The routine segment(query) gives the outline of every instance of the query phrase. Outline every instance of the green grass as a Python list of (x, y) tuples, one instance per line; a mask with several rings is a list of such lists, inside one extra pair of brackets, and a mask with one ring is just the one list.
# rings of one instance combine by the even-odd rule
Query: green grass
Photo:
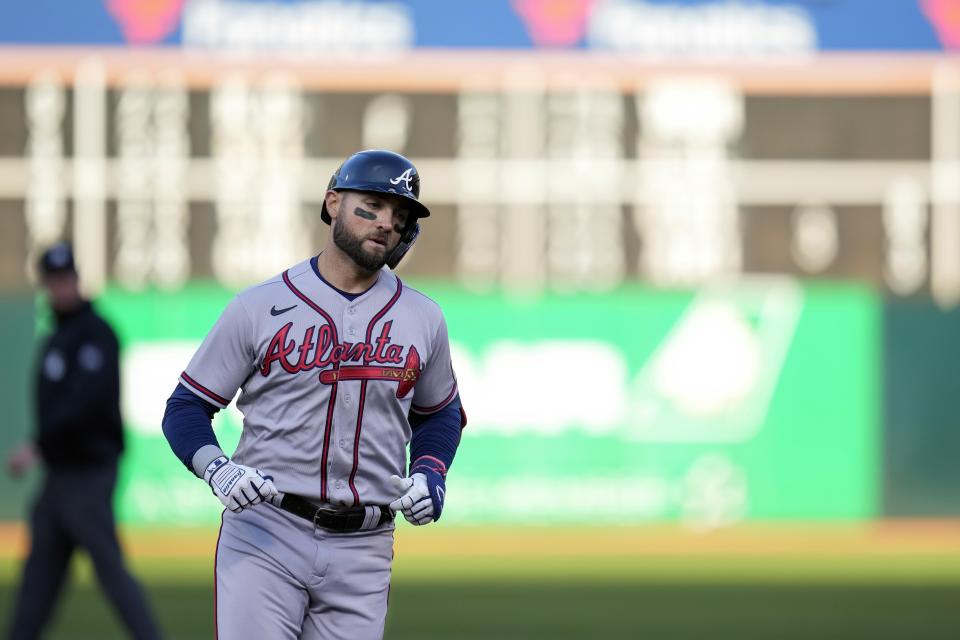
[[(857, 588), (816, 585), (684, 585), (510, 582), (502, 584), (441, 581), (435, 584), (397, 582), (392, 590), (386, 637), (394, 640), (433, 638), (472, 640), (491, 639), (691, 638), (730, 639), (825, 638), (955, 639), (960, 625), (960, 589), (944, 587), (905, 588), (864, 585)], [(167, 637), (183, 640), (213, 638), (211, 590), (195, 585), (150, 585), (150, 595)], [(70, 590), (62, 601), (49, 640), (86, 640), (124, 637), (99, 592), (86, 583)]]
[[(960, 634), (960, 557), (951, 553), (869, 554), (858, 556), (830, 554), (689, 554), (587, 557), (573, 554), (530, 557), (471, 557), (467, 548), (462, 557), (437, 557), (416, 553), (397, 556), (386, 633), (387, 640), (484, 640), (488, 639), (545, 640), (667, 639), (754, 640), (856, 638), (887, 639), (956, 639)], [(134, 568), (144, 582), (167, 637), (176, 640), (212, 639), (211, 560), (204, 558), (136, 558)], [(52, 640), (106, 640), (125, 637), (91, 577), (89, 568), (83, 560), (75, 566), (73, 583), (64, 595), (47, 639)], [(0, 620), (6, 625), (18, 565), (0, 560)]]

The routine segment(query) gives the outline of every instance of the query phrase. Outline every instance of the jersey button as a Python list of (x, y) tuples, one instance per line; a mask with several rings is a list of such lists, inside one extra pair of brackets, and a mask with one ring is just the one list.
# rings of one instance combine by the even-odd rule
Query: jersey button
[(342, 480), (337, 480), (336, 485), (337, 488), (342, 488), (343, 484)]
[(356, 309), (354, 307), (350, 307), (348, 310), (348, 314), (353, 315), (357, 314), (356, 313)]
[(345, 448), (346, 447), (345, 442), (345, 440), (341, 439), (339, 442), (339, 444), (341, 448)]

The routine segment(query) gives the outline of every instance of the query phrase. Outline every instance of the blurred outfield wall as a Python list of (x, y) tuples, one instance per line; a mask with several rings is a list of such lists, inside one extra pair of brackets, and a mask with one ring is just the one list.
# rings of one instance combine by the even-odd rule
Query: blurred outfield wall
[[(12, 5), (0, 12), (0, 303), (5, 311), (0, 336), (12, 354), (0, 388), (6, 419), (0, 442), (11, 446), (26, 430), (32, 266), (39, 249), (59, 238), (74, 240), (84, 282), (124, 339), (125, 412), (130, 438), (120, 513), (131, 522), (215, 521), (216, 506), (169, 452), (158, 431), (162, 405), (184, 364), (231, 294), (309, 256), (326, 240), (318, 210), (328, 177), (343, 157), (362, 147), (387, 147), (411, 156), (423, 174), (422, 195), (434, 213), (399, 273), (445, 306), (470, 423), (451, 480), (450, 521), (682, 521), (699, 528), (758, 519), (858, 520), (875, 516), (960, 516), (960, 466), (956, 465), (956, 363), (960, 354), (960, 72), (958, 26), (944, 1), (512, 0), (455, 3), (438, 0), (142, 1), (52, 0)], [(0, 518), (20, 518), (28, 487), (1, 479)], [(218, 418), (218, 434), (229, 449), (239, 435), (238, 415), (230, 409)], [(155, 497), (176, 490), (176, 505)]]
[[(682, 521), (694, 527), (710, 528), (755, 519), (859, 520), (880, 514), (879, 299), (861, 286), (801, 285), (790, 279), (770, 277), (702, 289), (694, 293), (627, 286), (610, 293), (553, 295), (521, 302), (499, 294), (475, 295), (445, 283), (425, 282), (420, 286), (440, 303), (447, 314), (456, 368), (469, 421), (448, 489), (456, 495), (444, 517), (453, 522), (645, 522)], [(173, 456), (159, 430), (164, 404), (187, 361), (232, 294), (216, 285), (192, 285), (174, 294), (107, 291), (97, 305), (113, 321), (123, 341), (123, 402), (128, 438), (120, 503), (121, 518), (132, 523), (216, 522), (219, 510), (196, 480)], [(239, 437), (240, 415), (232, 408), (216, 419), (217, 434), (229, 452)], [(282, 469), (270, 470), (282, 485)]]

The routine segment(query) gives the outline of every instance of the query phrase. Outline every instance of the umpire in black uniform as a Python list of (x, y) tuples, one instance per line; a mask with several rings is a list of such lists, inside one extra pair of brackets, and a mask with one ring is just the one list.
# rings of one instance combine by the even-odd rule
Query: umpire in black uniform
[(113, 330), (81, 296), (71, 248), (62, 242), (45, 251), (39, 263), (40, 272), (57, 327), (43, 345), (37, 362), (35, 394), (36, 431), (34, 440), (18, 448), (8, 458), (8, 471), (17, 478), (41, 458), (47, 471), (42, 489), (33, 508), (31, 525), (31, 549), (24, 567), (20, 591), (9, 632), (10, 640), (36, 639), (49, 619), (65, 578), (73, 551), (79, 547), (88, 552), (99, 582), (134, 639), (152, 640), (160, 637), (141, 588), (126, 569), (116, 534), (112, 500), (123, 443), (120, 404), (119, 344)]

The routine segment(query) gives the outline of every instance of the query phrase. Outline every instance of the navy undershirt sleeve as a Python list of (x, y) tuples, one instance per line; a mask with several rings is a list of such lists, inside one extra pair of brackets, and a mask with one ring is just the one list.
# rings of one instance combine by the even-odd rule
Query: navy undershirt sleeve
[(430, 456), (439, 460), (449, 469), (453, 461), (461, 436), (462, 429), (466, 422), (459, 395), (440, 411), (427, 415), (421, 415), (411, 412), (410, 421), (413, 431), (411, 442), (411, 461), (415, 461), (423, 456)]
[(196, 395), (179, 383), (166, 404), (166, 408), (162, 422), (162, 430), (172, 450), (188, 469), (193, 471), (192, 459), (197, 450), (206, 445), (219, 446), (212, 427), (212, 418), (219, 408)]

